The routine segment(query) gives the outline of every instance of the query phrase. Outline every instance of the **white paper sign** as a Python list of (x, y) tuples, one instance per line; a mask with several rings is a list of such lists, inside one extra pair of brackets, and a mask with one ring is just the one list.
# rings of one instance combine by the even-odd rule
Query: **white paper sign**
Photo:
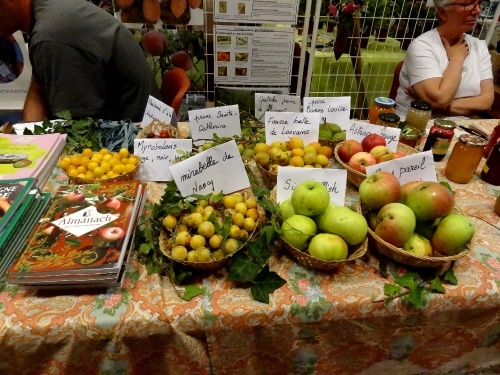
[(319, 131), (320, 117), (318, 113), (290, 112), (265, 112), (265, 125), (266, 143), (270, 144), (275, 141), (285, 141), (295, 136), (301, 138), (305, 144), (318, 141)]
[(134, 154), (141, 157), (141, 164), (137, 172), (137, 179), (145, 181), (171, 181), (173, 177), (169, 169), (170, 166), (177, 161), (180, 156), (179, 151), (185, 151), (190, 152), (192, 149), (192, 139), (161, 138), (147, 138), (143, 139), (134, 139)]
[(197, 144), (203, 143), (207, 140), (212, 140), (214, 133), (221, 137), (231, 137), (237, 135), (241, 135), (241, 129), (238, 105), (233, 105), (229, 106), (226, 106), (188, 111), (189, 119), (193, 141)]
[(407, 182), (416, 181), (432, 181), (437, 182), (437, 178), (432, 151), (427, 151), (403, 157), (366, 167), (366, 174), (369, 176), (379, 171), (384, 171), (389, 172), (396, 176), (402, 185)]
[(174, 114), (174, 109), (161, 101), (157, 99), (152, 96), (149, 96), (148, 101), (141, 124), (142, 129), (143, 128), (150, 124), (154, 120), (158, 120), (165, 123), (175, 125), (176, 123), (176, 117)]
[(300, 105), (301, 103), (300, 96), (286, 95), (273, 94), (265, 93), (255, 93), (255, 117), (259, 119), (263, 118), (265, 112), (300, 112)]
[(352, 120), (350, 123), (346, 133), (346, 139), (354, 139), (360, 142), (369, 134), (377, 134), (381, 135), (385, 138), (386, 142), (386, 146), (393, 151), (396, 152), (399, 140), (401, 129), (398, 128), (386, 127), (378, 125), (374, 125), (366, 122)]
[(238, 150), (236, 142), (233, 140), (209, 149), (169, 167), (178, 188), (182, 196), (188, 196), (194, 194), (201, 194), (218, 193), (222, 191), (225, 194), (248, 188), (250, 184), (243, 162)]
[(340, 206), (344, 206), (347, 180), (347, 170), (343, 169), (320, 168), (308, 169), (293, 167), (278, 167), (277, 183), (276, 185), (277, 201), (282, 202), (288, 198), (290, 198), (295, 187), (302, 182), (310, 180), (321, 182), (328, 190), (330, 194), (330, 202)]
[(350, 114), (350, 108), (351, 98), (347, 96), (345, 97), (304, 97), (303, 111), (307, 113), (319, 113), (321, 122), (337, 123), (343, 130), (347, 130), (349, 124)]

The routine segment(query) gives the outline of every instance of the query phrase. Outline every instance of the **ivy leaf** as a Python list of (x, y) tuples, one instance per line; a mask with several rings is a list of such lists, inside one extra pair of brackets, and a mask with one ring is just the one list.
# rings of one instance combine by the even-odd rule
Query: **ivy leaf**
[(147, 255), (151, 250), (151, 246), (149, 244), (145, 243), (141, 243), (138, 249), (138, 254), (142, 254)]
[(452, 268), (450, 268), (446, 270), (443, 277), (446, 282), (447, 280), (450, 284), (454, 285), (458, 285), (458, 281), (456, 277)]
[(269, 270), (269, 266), (266, 264), (265, 266), (259, 273), (255, 279), (254, 284), (251, 289), (252, 296), (256, 300), (268, 304), (269, 302), (269, 294), (273, 293), (277, 289), (284, 285), (287, 282), (274, 272)]
[(408, 288), (413, 291), (417, 288), (418, 284), (418, 279), (419, 275), (417, 273), (413, 272), (406, 272), (406, 273), (400, 276), (396, 275), (394, 275), (395, 282), (400, 285), (404, 287)]
[(397, 285), (386, 283), (384, 285), (384, 295), (391, 297), (398, 295), (402, 292), (402, 289), (400, 285)]
[(388, 275), (387, 264), (384, 262), (379, 262), (379, 270), (381, 274), (384, 278), (388, 278), (389, 273)]
[(239, 282), (253, 282), (259, 273), (262, 268), (262, 265), (254, 262), (249, 259), (244, 252), (238, 252), (232, 259), (229, 268), (228, 281)]
[(446, 292), (439, 278), (440, 277), (436, 277), (432, 280), (431, 285), (431, 290), (434, 292), (440, 293), (444, 294)]
[(195, 285), (191, 284), (185, 286), (185, 292), (182, 296), (182, 299), (188, 301), (197, 296), (200, 295), (204, 294), (206, 290), (205, 288), (201, 288)]
[(403, 296), (402, 301), (417, 308), (425, 305), (426, 300), (424, 292), (424, 287), (423, 287), (419, 285), (410, 291), (407, 295)]
[(271, 253), (266, 244), (261, 240), (256, 240), (258, 241), (252, 241), (248, 243), (247, 243), (246, 247), (249, 255), (250, 255), (254, 258), (256, 262), (261, 264), (262, 265), (266, 263), (268, 259), (271, 255)]

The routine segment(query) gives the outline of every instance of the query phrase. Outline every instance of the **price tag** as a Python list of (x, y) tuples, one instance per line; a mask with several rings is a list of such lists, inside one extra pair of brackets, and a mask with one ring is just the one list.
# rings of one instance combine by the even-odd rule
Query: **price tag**
[(277, 183), (276, 185), (277, 201), (282, 202), (291, 197), (292, 193), (296, 186), (305, 181), (312, 180), (322, 183), (328, 190), (330, 195), (330, 202), (340, 206), (344, 206), (347, 180), (347, 170), (343, 169), (319, 168), (310, 169), (304, 170), (303, 168), (291, 167), (278, 167)]
[(218, 193), (222, 191), (225, 194), (248, 188), (250, 184), (243, 162), (238, 150), (236, 142), (233, 140), (220, 145), (216, 146), (180, 162), (170, 166), (170, 170), (182, 196), (186, 197), (193, 194), (201, 194)]
[(369, 134), (377, 134), (381, 135), (385, 138), (386, 142), (386, 146), (393, 151), (396, 152), (400, 134), (401, 129), (370, 124), (366, 122), (356, 121), (351, 121), (346, 133), (346, 139), (354, 139), (360, 142)]
[(384, 171), (394, 174), (399, 180), (401, 185), (413, 181), (432, 181), (437, 182), (437, 177), (432, 152), (431, 150), (414, 154), (366, 167), (366, 174), (369, 176), (379, 171)]
[(192, 138), (195, 144), (203, 144), (208, 140), (212, 140), (215, 134), (220, 137), (232, 137), (236, 135), (241, 135), (241, 129), (238, 105), (232, 105), (230, 106), (226, 106), (188, 111), (190, 125), (191, 127)]
[(300, 107), (301, 103), (300, 96), (285, 95), (264, 93), (255, 93), (255, 117), (259, 119), (263, 118), (265, 112), (300, 112)]
[(136, 178), (145, 181), (170, 181), (174, 178), (168, 168), (177, 161), (180, 155), (178, 151), (190, 152), (192, 149), (192, 139), (156, 138), (146, 138), (144, 139), (134, 139), (134, 154), (142, 158), (141, 164), (137, 172)]
[(143, 128), (150, 124), (154, 120), (158, 120), (162, 122), (176, 126), (177, 122), (176, 117), (174, 113), (174, 109), (161, 101), (157, 99), (152, 96), (149, 96), (148, 100), (141, 125), (142, 129)]
[(286, 141), (292, 137), (296, 136), (302, 139), (306, 145), (312, 142), (318, 141), (320, 117), (318, 113), (288, 112), (265, 112), (265, 123), (266, 143), (270, 144), (275, 141)]
[(319, 113), (321, 122), (337, 123), (343, 130), (347, 130), (349, 124), (350, 114), (350, 107), (351, 99), (348, 95), (344, 97), (304, 97), (303, 111), (307, 113)]

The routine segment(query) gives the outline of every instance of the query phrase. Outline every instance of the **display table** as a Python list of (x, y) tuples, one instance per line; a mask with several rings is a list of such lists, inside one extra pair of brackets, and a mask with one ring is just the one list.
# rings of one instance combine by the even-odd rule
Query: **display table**
[[(472, 251), (453, 265), (458, 286), (445, 285), (446, 294), (433, 294), (424, 309), (414, 310), (396, 300), (386, 306), (382, 303), (384, 284), (389, 281), (378, 272), (379, 255), (371, 248), (364, 257), (329, 274), (310, 271), (298, 265), (283, 252), (275, 252), (270, 260), (271, 268), (288, 282), (272, 294), (268, 305), (254, 301), (248, 288), (239, 288), (227, 281), (224, 271), (203, 279), (201, 286), (206, 288), (205, 294), (186, 302), (180, 298), (177, 289), (167, 277), (147, 274), (143, 266), (132, 260), (122, 289), (108, 291), (40, 292), (6, 285), (0, 294), (0, 374), (86, 374), (377, 374), (500, 374), (500, 217), (493, 212), (493, 205), (500, 188), (485, 184), (476, 175), (470, 183), (463, 185), (450, 183), (455, 190), (457, 205), (477, 224), (477, 238)], [(147, 186), (153, 198), (162, 196), (163, 185), (151, 183)], [(55, 189), (55, 185), (66, 182), (55, 169), (48, 189)], [(352, 206), (358, 197), (352, 189), (346, 203)], [(486, 120), (480, 123), (491, 130), (498, 121)], [(439, 179), (443, 179), (444, 161), (438, 164)]]

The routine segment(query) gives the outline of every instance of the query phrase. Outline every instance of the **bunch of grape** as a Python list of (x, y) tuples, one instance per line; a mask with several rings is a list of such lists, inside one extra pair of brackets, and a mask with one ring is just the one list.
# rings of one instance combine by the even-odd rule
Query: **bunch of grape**
[(250, 194), (237, 192), (223, 196), (221, 203), (215, 203), (210, 200), (198, 200), (191, 212), (182, 212), (178, 214), (167, 214), (162, 221), (163, 229), (170, 235), (171, 257), (176, 260), (192, 262), (208, 262), (221, 259), (236, 252), (251, 235), (255, 230), (259, 221), (259, 211), (255, 197)]
[(138, 157), (130, 154), (127, 148), (122, 148), (117, 152), (110, 152), (107, 148), (103, 148), (98, 151), (94, 151), (88, 148), (80, 153), (64, 156), (59, 160), (59, 167), (71, 178), (77, 177), (77, 178), (93, 180), (104, 180), (118, 177), (127, 173), (131, 172), (136, 169), (141, 160)]

